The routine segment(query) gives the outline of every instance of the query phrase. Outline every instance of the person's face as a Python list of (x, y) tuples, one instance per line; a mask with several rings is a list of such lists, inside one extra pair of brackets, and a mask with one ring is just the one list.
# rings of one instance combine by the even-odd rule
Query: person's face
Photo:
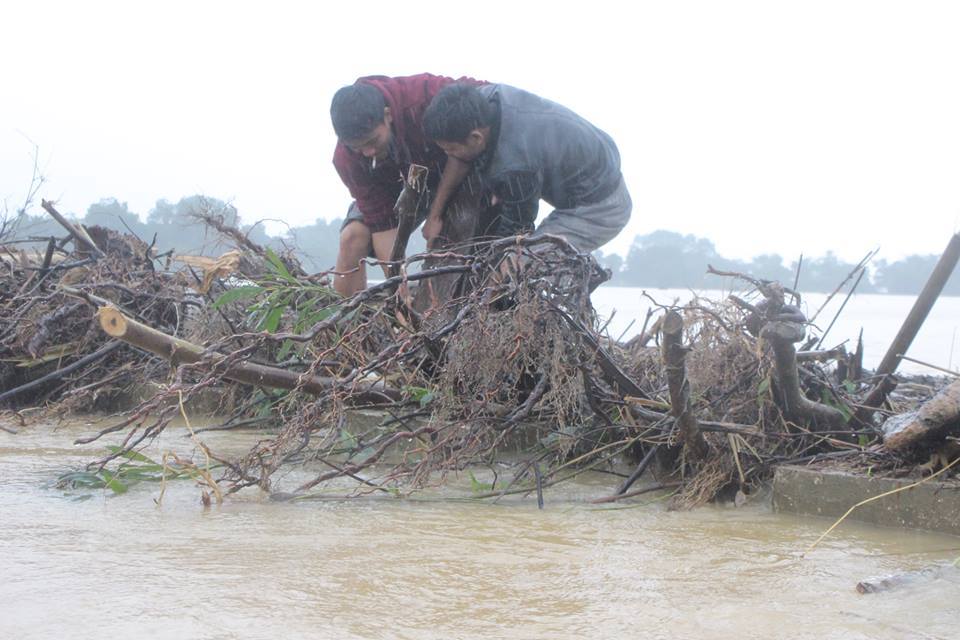
[(384, 120), (375, 127), (367, 134), (355, 140), (347, 140), (343, 142), (347, 147), (369, 159), (383, 160), (387, 158), (392, 137), (392, 119), (387, 106), (384, 110)]
[(486, 148), (487, 138), (487, 130), (473, 130), (464, 141), (460, 142), (442, 141), (437, 141), (437, 145), (449, 156), (456, 158), (465, 162), (471, 162), (481, 155)]

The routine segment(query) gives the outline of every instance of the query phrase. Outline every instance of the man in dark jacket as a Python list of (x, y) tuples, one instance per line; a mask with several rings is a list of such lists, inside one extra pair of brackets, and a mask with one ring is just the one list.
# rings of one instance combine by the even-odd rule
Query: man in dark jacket
[(442, 210), (452, 192), (466, 175), (469, 165), (456, 159), (450, 160), (438, 146), (427, 139), (422, 130), (423, 113), (430, 101), (443, 87), (459, 82), (468, 85), (481, 84), (469, 78), (455, 79), (428, 74), (405, 77), (370, 76), (358, 79), (354, 84), (341, 88), (334, 96), (331, 106), (331, 117), (338, 140), (333, 159), (336, 170), (354, 198), (341, 231), (334, 288), (345, 297), (366, 287), (366, 274), (362, 260), (372, 253), (380, 260), (388, 260), (396, 235), (397, 220), (393, 209), (411, 163), (428, 167), (428, 186), (435, 206)]
[[(607, 134), (565, 107), (508, 85), (498, 84), (475, 86), (457, 83), (440, 90), (424, 113), (423, 126), (428, 138), (435, 141), (449, 157), (470, 164), (478, 174), (491, 202), (499, 209), (499, 220), (492, 232), (499, 237), (533, 232), (541, 198), (555, 208), (534, 232), (561, 235), (582, 252), (592, 251), (614, 238), (629, 220), (632, 204), (621, 173), (619, 151)], [(440, 234), (442, 208), (432, 208), (423, 229), (424, 235), (430, 243)]]

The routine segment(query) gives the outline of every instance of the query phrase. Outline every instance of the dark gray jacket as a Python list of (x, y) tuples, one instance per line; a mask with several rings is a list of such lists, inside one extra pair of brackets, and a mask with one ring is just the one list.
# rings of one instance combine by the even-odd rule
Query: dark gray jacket
[(496, 235), (511, 235), (532, 230), (541, 198), (557, 209), (573, 209), (579, 206), (598, 203), (613, 193), (621, 181), (620, 158), (616, 145), (608, 135), (581, 117), (561, 105), (508, 85), (496, 84), (478, 87), (479, 91), (499, 106), (499, 122), (491, 128), (491, 144), (476, 164), (487, 190), (498, 197), (500, 212), (500, 221), (495, 230)]

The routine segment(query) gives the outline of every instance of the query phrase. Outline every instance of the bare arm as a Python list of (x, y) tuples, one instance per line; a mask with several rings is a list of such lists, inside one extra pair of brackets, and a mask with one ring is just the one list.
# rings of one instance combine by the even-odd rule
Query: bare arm
[(445, 166), (440, 180), (426, 221), (423, 227), (423, 234), (429, 246), (440, 233), (442, 226), (442, 215), (451, 197), (470, 172), (472, 164), (451, 156), (447, 156)]

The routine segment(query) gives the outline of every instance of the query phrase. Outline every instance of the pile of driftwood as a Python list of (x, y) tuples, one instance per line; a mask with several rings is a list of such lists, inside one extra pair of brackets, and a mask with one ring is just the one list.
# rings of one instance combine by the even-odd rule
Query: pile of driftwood
[[(7, 239), (0, 249), (0, 409), (14, 410), (22, 422), (32, 408), (59, 413), (108, 410), (121, 399), (143, 394), (150, 384), (167, 380), (170, 369), (167, 362), (110, 337), (101, 330), (96, 314), (97, 308), (108, 304), (124, 310), (130, 317), (170, 335), (203, 341), (243, 329), (243, 316), (230, 317), (225, 309), (214, 309), (211, 303), (226, 289), (221, 276), (245, 271), (262, 278), (267, 260), (246, 246), (216, 259), (156, 253), (142, 238), (96, 226), (86, 227), (65, 219), (50, 202), (43, 202), (44, 209), (64, 227), (64, 237)], [(203, 215), (213, 230), (219, 225), (228, 234), (237, 232), (211, 213)]]
[(68, 235), (61, 239), (50, 237), (41, 249), (26, 249), (26, 245), (8, 244), (3, 247), (0, 281), (0, 390), (0, 405), (14, 408), (43, 405), (53, 400), (65, 408), (93, 405), (96, 399), (122, 386), (132, 372), (145, 367), (159, 373), (155, 363), (104, 335), (97, 325), (91, 302), (110, 300), (120, 304), (148, 322), (175, 331), (184, 310), (180, 300), (169, 297), (170, 281), (156, 272), (147, 245), (138, 239), (99, 227), (83, 228), (64, 219), (49, 202), (43, 205), (63, 225)]
[[(402, 246), (387, 267), (389, 278), (345, 300), (327, 288), (327, 273), (308, 277), (295, 263), (249, 243), (242, 234), (212, 216), (206, 222), (238, 244), (236, 260), (199, 262), (204, 274), (157, 272), (147, 246), (126, 240), (127, 253), (64, 222), (77, 246), (57, 272), (74, 273), (84, 263), (83, 277), (45, 289), (55, 267), (51, 260), (20, 271), (18, 287), (6, 283), (0, 302), (13, 312), (1, 327), (9, 352), (40, 356), (39, 348), (83, 336), (85, 349), (101, 358), (99, 384), (125, 366), (162, 383), (158, 392), (120, 422), (84, 441), (120, 431), (122, 444), (95, 465), (114, 465), (156, 438), (183, 410), (184, 402), (212, 387), (248, 385), (281, 391), (246, 395), (226, 425), (250, 425), (252, 416), (275, 428), (243, 456), (229, 456), (202, 444), (204, 455), (222, 464), (217, 496), (256, 486), (277, 496), (348, 497), (412, 490), (437, 484), (467, 468), (489, 467), (493, 479), (477, 497), (537, 492), (591, 470), (620, 475), (608, 501), (660, 488), (674, 488), (673, 505), (687, 508), (724, 495), (740, 500), (770, 476), (775, 465), (826, 460), (867, 461), (875, 472), (911, 467), (950, 438), (960, 412), (946, 409), (951, 400), (933, 400), (884, 442), (883, 418), (932, 397), (932, 388), (912, 398), (894, 395), (896, 366), (938, 292), (934, 277), (881, 367), (874, 374), (862, 371), (862, 349), (820, 348), (822, 338), (801, 313), (799, 292), (741, 274), (721, 274), (746, 283), (747, 292), (721, 301), (699, 299), (683, 306), (664, 305), (648, 319), (641, 335), (625, 344), (607, 337), (590, 303), (590, 292), (608, 276), (593, 259), (552, 236), (450, 241), (443, 249), (402, 259)], [(375, 409), (383, 419), (364, 432), (349, 428), (352, 414), (359, 409)], [(26, 322), (53, 330), (29, 352), (30, 339), (17, 330)], [(55, 319), (31, 310), (53, 299), (70, 311)], [(190, 331), (190, 303), (203, 315), (202, 331)], [(302, 467), (311, 476), (276, 474), (292, 466)], [(948, 276), (955, 258), (948, 249), (941, 268)], [(923, 432), (901, 446), (893, 435)], [(656, 479), (633, 487), (647, 471)], [(259, 266), (238, 269), (241, 257)], [(954, 386), (941, 393), (957, 402)]]

